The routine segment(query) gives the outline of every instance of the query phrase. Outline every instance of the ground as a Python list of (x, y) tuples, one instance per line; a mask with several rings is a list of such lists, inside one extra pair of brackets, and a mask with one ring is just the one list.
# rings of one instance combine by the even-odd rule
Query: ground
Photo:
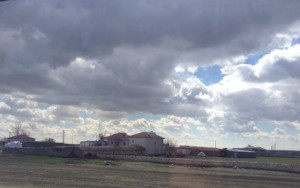
[(0, 188), (20, 188), (43, 187), (47, 188), (54, 187), (59, 187), (63, 188), (72, 187), (103, 187), (107, 188), (112, 187), (173, 187), (177, 188), (182, 187), (186, 188), (193, 187), (206, 187), (210, 188), (221, 187), (270, 187), (274, 188), (279, 187), (300, 187), (300, 174), (257, 170), (222, 168), (205, 168), (158, 164), (143, 162), (117, 161), (112, 161), (112, 165), (104, 165), (104, 160), (94, 159), (87, 160), (79, 159), (70, 159), (32, 156), (24, 156), (6, 155), (2, 154), (0, 157)]
[(220, 161), (244, 161), (251, 162), (268, 163), (277, 163), (295, 165), (300, 165), (300, 158), (292, 157), (266, 157), (248, 158), (235, 158), (217, 157), (203, 157), (193, 156), (184, 157), (187, 159), (207, 160)]

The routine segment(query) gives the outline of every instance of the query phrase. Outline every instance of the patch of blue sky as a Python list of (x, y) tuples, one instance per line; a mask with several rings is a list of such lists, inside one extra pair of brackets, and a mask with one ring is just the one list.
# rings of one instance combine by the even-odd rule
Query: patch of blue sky
[(300, 44), (300, 37), (296, 38), (293, 38), (292, 43), (292, 45), (299, 44)]
[(187, 131), (191, 134), (194, 134), (198, 136), (206, 134), (206, 131), (202, 131), (197, 129), (198, 126), (194, 125), (191, 125), (189, 131)]
[[(266, 51), (268, 52), (265, 52), (257, 54), (253, 54), (248, 56), (245, 62), (245, 64), (249, 64), (253, 65), (257, 64), (258, 60), (261, 59), (261, 58), (269, 53), (270, 53), (270, 51)], [(300, 44), (300, 37), (296, 38), (293, 38), (291, 45), (293, 45)]]
[(263, 52), (265, 53), (257, 54), (253, 54), (247, 57), (246, 62), (245, 60), (245, 64), (248, 64), (253, 65), (257, 64), (258, 60), (262, 58), (264, 56), (270, 52)]
[(73, 122), (71, 121), (65, 121), (65, 122), (60, 124), (60, 126), (62, 129), (65, 128), (74, 128), (75, 126)]
[(5, 102), (7, 99), (7, 97), (2, 95), (0, 95), (0, 102)]
[(96, 119), (97, 117), (97, 115), (92, 113), (88, 113), (85, 111), (79, 111), (79, 116), (83, 118), (89, 118)]
[(257, 121), (256, 124), (258, 128), (260, 128), (261, 131), (267, 132), (271, 133), (270, 132), (274, 131), (275, 128), (279, 128), (285, 131), (286, 131), (287, 134), (292, 135), (297, 135), (298, 133), (298, 132), (294, 130), (296, 129), (291, 127), (285, 126), (281, 126), (274, 124), (270, 122), (264, 121)]
[(222, 80), (223, 76), (220, 69), (220, 66), (216, 65), (211, 65), (213, 66), (202, 67), (198, 68), (196, 72), (193, 74), (196, 76), (206, 85), (211, 85), (217, 83), (221, 80)]
[(45, 110), (49, 108), (51, 106), (49, 104), (43, 103), (39, 103), (39, 108), (43, 110)]
[(276, 126), (277, 125), (275, 125), (272, 123), (265, 121), (257, 121), (255, 122), (257, 127), (262, 131), (265, 132), (272, 132)]
[(140, 113), (136, 114), (131, 114), (127, 115), (127, 119), (130, 121), (132, 121), (143, 118), (147, 120), (158, 120), (164, 117), (165, 117), (165, 115), (159, 114), (149, 114)]
[(297, 136), (299, 133), (300, 135), (300, 131), (297, 130), (293, 127), (283, 127), (285, 128), (281, 127), (277, 127), (280, 128), (286, 131), (286, 133), (290, 135)]

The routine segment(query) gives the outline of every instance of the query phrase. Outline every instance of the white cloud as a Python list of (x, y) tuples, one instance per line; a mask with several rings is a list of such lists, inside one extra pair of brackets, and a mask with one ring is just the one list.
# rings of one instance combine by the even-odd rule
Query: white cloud
[(7, 103), (1, 102), (0, 103), (0, 111), (7, 111), (11, 110), (11, 107), (6, 104)]
[(86, 60), (82, 58), (78, 57), (75, 60), (70, 63), (70, 66), (74, 66), (76, 70), (77, 67), (82, 68), (95, 69), (97, 62), (94, 60)]

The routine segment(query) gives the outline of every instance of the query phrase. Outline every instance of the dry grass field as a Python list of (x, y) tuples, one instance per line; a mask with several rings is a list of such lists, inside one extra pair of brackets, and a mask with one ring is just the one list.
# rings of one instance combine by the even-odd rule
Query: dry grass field
[(117, 161), (113, 161), (113, 165), (104, 165), (104, 160), (95, 159), (91, 160), (58, 158), (31, 156), (0, 155), (0, 188), (22, 188), (43, 187), (47, 188), (54, 187), (68, 188), (75, 187), (88, 187), (92, 188), (101, 187), (105, 188), (114, 187), (154, 187), (182, 187), (186, 188), (193, 187), (206, 187), (210, 188), (221, 187), (268, 187), (273, 188), (280, 187), (300, 187), (300, 174), (255, 170), (220, 168), (205, 168), (158, 164), (143, 162)]

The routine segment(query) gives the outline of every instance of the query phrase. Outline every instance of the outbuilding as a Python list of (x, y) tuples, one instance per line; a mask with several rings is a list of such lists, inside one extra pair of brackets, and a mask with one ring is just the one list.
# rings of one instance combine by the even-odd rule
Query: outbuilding
[(256, 152), (254, 151), (239, 150), (237, 149), (225, 149), (224, 151), (224, 155), (225, 157), (240, 158), (256, 158)]
[(7, 138), (6, 141), (9, 142), (18, 141), (22, 143), (29, 142), (35, 142), (35, 138), (33, 138), (25, 134), (20, 134), (22, 135), (18, 135)]

